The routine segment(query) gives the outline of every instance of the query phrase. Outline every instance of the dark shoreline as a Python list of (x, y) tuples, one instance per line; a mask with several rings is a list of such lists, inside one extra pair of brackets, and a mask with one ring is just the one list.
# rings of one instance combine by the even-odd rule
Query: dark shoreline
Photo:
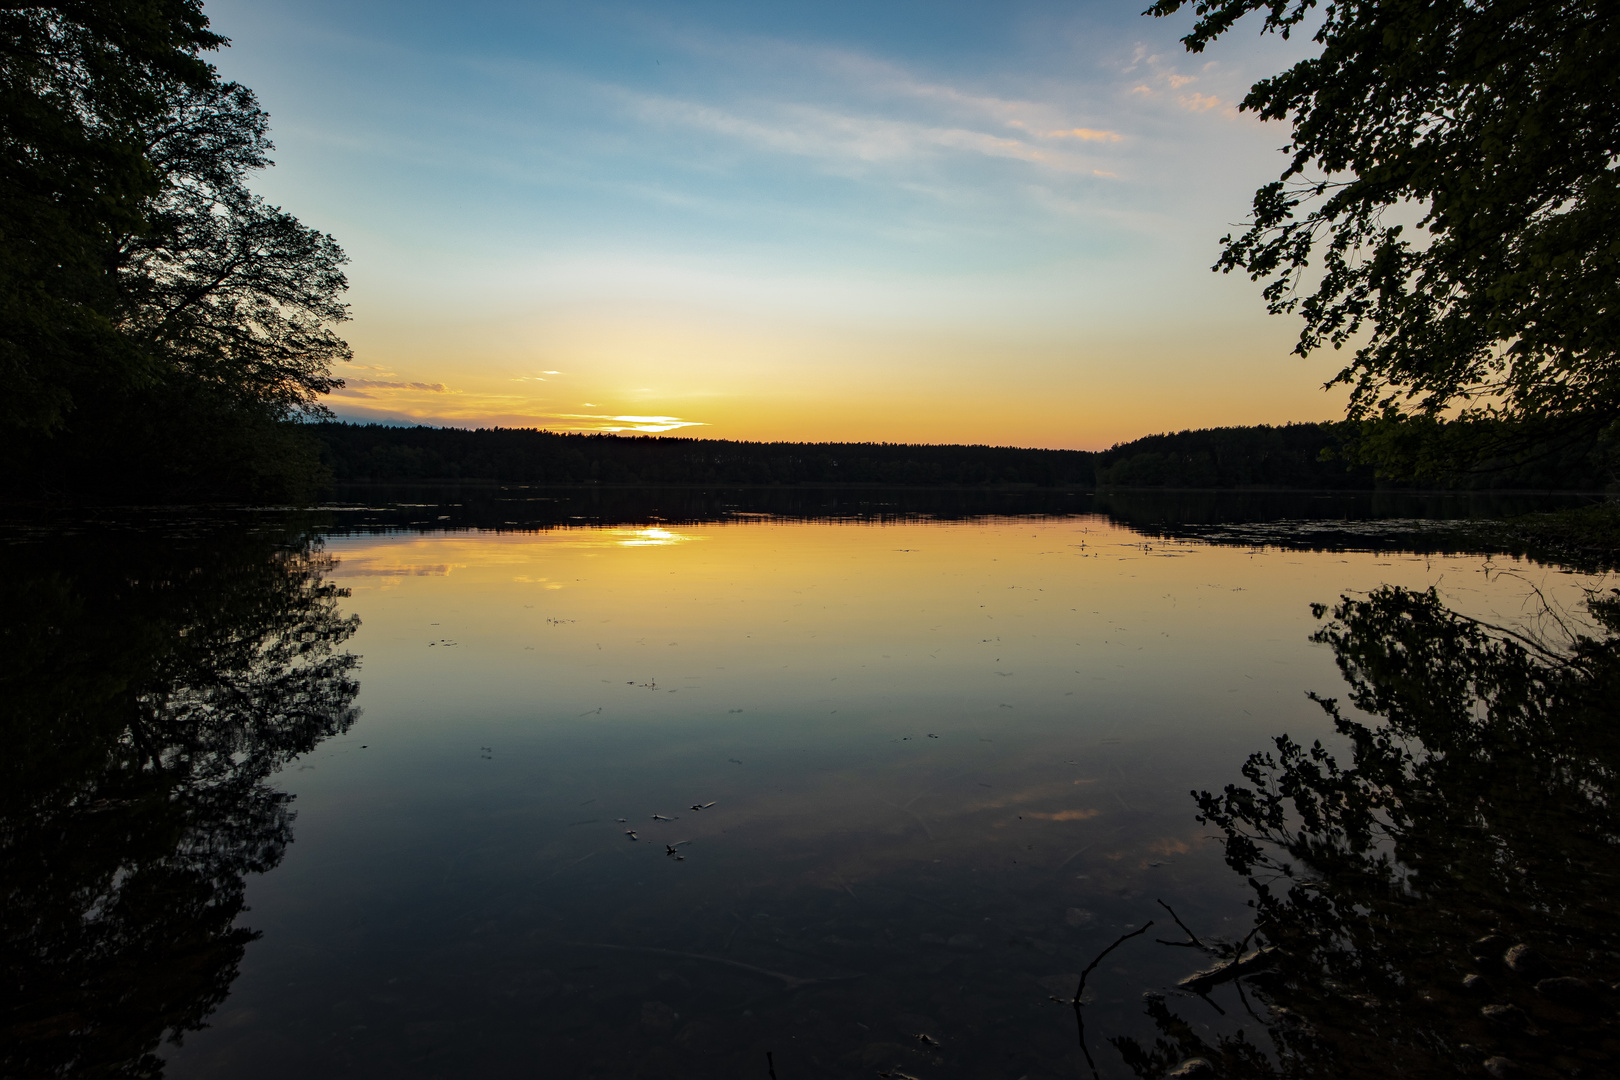
[(177, 536), (291, 526), (327, 536), (401, 532), (537, 532), (571, 528), (658, 527), (796, 521), (866, 524), (1100, 517), (1152, 539), (1326, 551), (1477, 552), (1595, 571), (1620, 566), (1620, 502), (1599, 492), (1310, 491), (1266, 489), (1120, 490), (1042, 489), (1029, 486), (970, 487), (846, 485), (531, 485), (462, 482), (450, 484), (343, 484), (323, 503), (298, 505), (232, 504), (7, 504), (0, 508), (0, 524), (13, 542), (56, 529), (161, 532)]
[(303, 432), (319, 445), (321, 461), (336, 484), (447, 483), (585, 485), (982, 489), (1032, 488), (1092, 492), (1254, 490), (1289, 492), (1322, 491), (1438, 490), (1511, 492), (1602, 491), (1616, 480), (1612, 455), (1602, 446), (1530, 448), (1516, 458), (1481, 462), (1476, 468), (1445, 477), (1398, 482), (1381, 479), (1370, 465), (1352, 463), (1343, 424), (1313, 423), (1211, 428), (1147, 436), (1099, 451), (962, 444), (863, 442), (769, 442), (687, 437), (563, 433), (534, 429), (393, 427), (332, 422), (304, 425)]

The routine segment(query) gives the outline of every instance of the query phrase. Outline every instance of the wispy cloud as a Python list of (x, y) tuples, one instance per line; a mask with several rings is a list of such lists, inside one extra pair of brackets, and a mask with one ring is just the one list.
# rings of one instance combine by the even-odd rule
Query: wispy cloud
[(1080, 127), (1067, 130), (1061, 130), (1046, 132), (1046, 138), (1074, 138), (1082, 141), (1119, 142), (1123, 140), (1124, 136), (1114, 131), (1093, 129)]
[(1022, 125), (1033, 117), (1053, 111), (1051, 106), (1044, 103), (999, 97), (962, 91), (947, 85), (917, 81), (903, 75), (897, 69), (889, 69), (894, 72), (892, 77), (880, 84), (882, 88), (898, 94), (947, 104), (961, 110), (1014, 125)]
[[(554, 412), (510, 396), (496, 395), (457, 395), (456, 404), (448, 408), (411, 403), (407, 394), (379, 401), (381, 395), (361, 392), (340, 398), (334, 394), (332, 403), (346, 416), (354, 419), (417, 423), (433, 426), (458, 427), (481, 427), (498, 426), (542, 429), (559, 432), (596, 433), (659, 434), (691, 427), (708, 426), (706, 422), (677, 416)], [(378, 401), (376, 405), (357, 402), (355, 398)]]
[[(1177, 71), (1158, 55), (1149, 55), (1140, 46), (1130, 71), (1145, 66), (1150, 72), (1148, 80), (1135, 86), (1128, 92), (1132, 95), (1153, 99), (1169, 93), (1177, 107), (1193, 113), (1205, 113), (1220, 107), (1224, 116), (1233, 117), (1239, 115), (1232, 102), (1216, 94), (1197, 91), (1181, 93), (1184, 88), (1200, 81), (1200, 76), (1187, 75)], [(1219, 64), (1212, 61), (1202, 67), (1203, 74), (1220, 74)]]
[[(1055, 152), (1020, 138), (961, 126), (951, 126), (832, 110), (824, 107), (793, 104), (775, 106), (770, 117), (751, 116), (723, 108), (674, 99), (645, 97), (638, 100), (638, 111), (646, 122), (695, 128), (734, 138), (769, 151), (819, 159), (829, 164), (857, 165), (900, 164), (952, 152), (1021, 161), (1063, 171), (1090, 172), (1090, 162), (1063, 152)], [(1111, 132), (1078, 128), (1052, 134), (1089, 141), (1114, 142), (1123, 137)]]
[(582, 428), (571, 428), (571, 430), (586, 430), (610, 432), (661, 433), (688, 427), (709, 426), (703, 422), (667, 416), (641, 416), (631, 415), (603, 416), (588, 414), (561, 414), (547, 419), (555, 421), (585, 421), (589, 424)]
[(345, 389), (382, 389), (411, 390), (439, 394), (455, 393), (450, 387), (440, 382), (407, 382), (369, 379), (365, 378), (345, 379)]

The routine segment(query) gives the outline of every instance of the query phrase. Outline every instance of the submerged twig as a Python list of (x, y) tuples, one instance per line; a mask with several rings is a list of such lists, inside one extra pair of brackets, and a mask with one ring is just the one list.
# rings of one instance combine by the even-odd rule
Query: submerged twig
[(923, 830), (931, 843), (934, 839), (931, 829), (923, 817), (910, 808), (918, 798), (925, 797), (926, 793), (916, 796), (903, 805), (894, 803), (878, 797), (879, 801), (912, 817)]
[(1188, 942), (1174, 942), (1156, 939), (1158, 943), (1172, 946), (1187, 947), (1207, 948), (1192, 930), (1182, 922), (1172, 908), (1161, 899), (1155, 899), (1157, 903), (1167, 911), (1175, 922), (1188, 936)]
[(1258, 1023), (1264, 1025), (1265, 1021), (1260, 1018), (1251, 1005), (1248, 1000), (1244, 989), (1242, 979), (1234, 980), (1234, 985), (1240, 999), (1245, 1009), (1252, 1018)]
[(1095, 839), (1063, 860), (1054, 868), (1054, 872), (1061, 870), (1076, 858), (1096, 845), (1097, 841)]
[(1150, 920), (1140, 928), (1122, 935), (1111, 944), (1099, 953), (1083, 971), (1080, 976), (1076, 991), (1072, 1003), (1077, 1006), (1080, 1004), (1088, 976), (1110, 952), (1131, 938), (1141, 935), (1154, 925), (1154, 921)]
[(548, 879), (576, 866), (599, 853), (598, 851), (593, 851), (559, 868), (548, 875)]
[(1155, 922), (1150, 920), (1140, 928), (1122, 935), (1098, 954), (1082, 972), (1071, 1004), (1076, 1017), (1078, 1037), (1083, 1056), (1092, 1073), (1094, 1080), (1098, 1080), (1099, 1073), (1086, 1045), (1082, 1007), (1082, 1000), (1087, 980), (1090, 974), (1110, 952), (1129, 939), (1144, 934)]
[(703, 961), (731, 967), (781, 981), (786, 989), (791, 991), (810, 986), (850, 981), (863, 978), (864, 974), (817, 978), (804, 978), (793, 976), (722, 957), (647, 946), (630, 946), (591, 942), (576, 942), (573, 944), (619, 951), (643, 952)]

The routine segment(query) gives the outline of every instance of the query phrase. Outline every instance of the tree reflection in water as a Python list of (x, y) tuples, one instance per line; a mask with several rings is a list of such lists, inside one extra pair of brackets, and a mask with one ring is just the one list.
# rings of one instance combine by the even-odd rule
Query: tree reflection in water
[(163, 1066), (153, 1052), (164, 1038), (196, 1029), (227, 994), (252, 931), (234, 924), (243, 907), (244, 875), (274, 868), (292, 837), (289, 798), (265, 783), (278, 768), (354, 722), (357, 657), (339, 649), (359, 623), (337, 611), (343, 592), (321, 580), (329, 562), (306, 534), (247, 530), (180, 539), (135, 533), (13, 544), (0, 597), (0, 738), (0, 928), (9, 1011), (0, 1038), (0, 1072), (7, 1076), (156, 1076)]
[(1269, 970), (1244, 979), (1271, 1046), (1264, 1048), (1241, 1031), (1207, 1042), (1160, 996), (1147, 999), (1159, 1035), (1151, 1047), (1124, 1036), (1112, 1040), (1139, 1077), (1159, 1077), (1190, 1057), (1203, 1057), (1225, 1076), (1609, 1076), (1620, 1061), (1614, 982), (1620, 975), (1620, 927), (1613, 916), (1620, 879), (1617, 771), (1620, 756), (1620, 595), (1588, 596), (1589, 624), (1579, 631), (1554, 618), (1566, 642), (1555, 649), (1528, 635), (1470, 620), (1447, 608), (1436, 594), (1385, 588), (1362, 599), (1343, 598), (1314, 639), (1331, 647), (1348, 685), (1347, 701), (1316, 697), (1350, 747), (1347, 767), (1329, 749), (1278, 737), (1275, 752), (1253, 754), (1241, 771), (1247, 783), (1197, 795), (1201, 820), (1222, 830), (1227, 864), (1247, 879)]

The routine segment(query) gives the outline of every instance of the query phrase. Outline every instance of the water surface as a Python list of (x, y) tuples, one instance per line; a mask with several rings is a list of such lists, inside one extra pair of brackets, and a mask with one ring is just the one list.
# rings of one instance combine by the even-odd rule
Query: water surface
[[(1068, 1002), (1087, 963), (1123, 934), (1156, 919), (1154, 930), (1117, 948), (1087, 977), (1086, 1048), (1101, 1076), (1154, 1076), (1244, 1030), (1261, 1047), (1280, 1021), (1228, 979), (1200, 998), (1174, 986), (1255, 926), (1253, 873), (1233, 874), (1223, 821), (1200, 821), (1191, 793), (1241, 782), (1243, 761), (1281, 735), (1350, 759), (1355, 740), (1311, 694), (1344, 697), (1346, 646), (1321, 639), (1326, 604), (1392, 587), (1435, 594), (1448, 613), (1556, 637), (1558, 618), (1575, 619), (1596, 579), (1479, 554), (1291, 547), (1150, 535), (1099, 512), (920, 520), (900, 514), (814, 521), (733, 512), (724, 520), (468, 529), (424, 502), (412, 529), (365, 527), (361, 510), (310, 533), (258, 521), (241, 566), (191, 573), (214, 593), (262, 565), (297, 602), (237, 619), (251, 686), (228, 685), (218, 672), (177, 672), (156, 712), (193, 697), (254, 716), (173, 790), (208, 790), (225, 818), (272, 825), (272, 838), (217, 828), (181, 849), (239, 850), (230, 866), (192, 867), (196, 881), (245, 880), (238, 899), (185, 926), (228, 952), (169, 1024), (208, 1024), (159, 1050), (166, 1076), (767, 1076), (767, 1051), (779, 1076), (1090, 1076)], [(140, 853), (111, 855), (99, 887), (116, 900)], [(254, 724), (286, 730), (302, 715), (308, 734), (265, 751)], [(142, 629), (195, 635), (202, 604)], [(262, 658), (276, 634), (294, 643), (283, 671)], [(1183, 938), (1162, 900), (1210, 950), (1155, 944)], [(1376, 702), (1337, 705), (1351, 720), (1382, 723)], [(178, 753), (194, 764), (209, 739), (190, 736)], [(192, 546), (169, 540), (173, 581)], [(1293, 1059), (1273, 1045), (1258, 1052), (1266, 1069)], [(298, 648), (321, 670), (291, 675)]]

